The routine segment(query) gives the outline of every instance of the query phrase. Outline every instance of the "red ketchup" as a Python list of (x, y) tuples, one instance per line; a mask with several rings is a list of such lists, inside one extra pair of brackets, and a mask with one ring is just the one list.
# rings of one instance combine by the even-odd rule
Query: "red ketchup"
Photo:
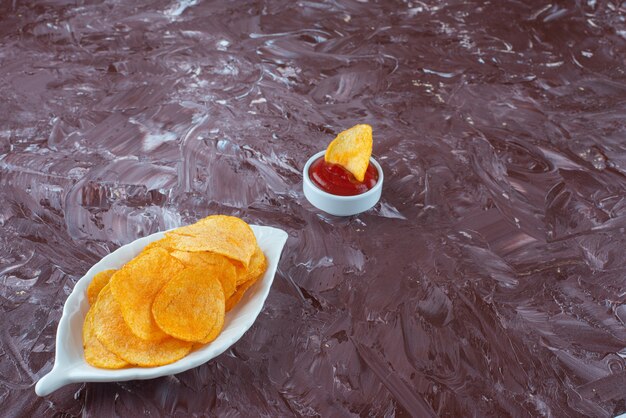
[(316, 186), (328, 193), (341, 196), (350, 196), (362, 194), (374, 187), (378, 180), (378, 173), (375, 167), (370, 163), (367, 168), (363, 182), (359, 182), (354, 175), (338, 164), (327, 163), (323, 157), (321, 157), (312, 163), (309, 169), (309, 177)]

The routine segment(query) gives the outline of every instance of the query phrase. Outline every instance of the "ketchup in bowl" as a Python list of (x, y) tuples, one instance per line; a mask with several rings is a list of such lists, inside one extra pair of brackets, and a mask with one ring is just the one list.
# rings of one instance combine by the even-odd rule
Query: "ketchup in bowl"
[(375, 167), (370, 163), (367, 168), (363, 182), (359, 182), (353, 175), (342, 166), (337, 164), (327, 163), (322, 156), (310, 165), (309, 176), (311, 180), (317, 187), (326, 192), (334, 195), (343, 196), (352, 196), (361, 194), (366, 192), (374, 187), (378, 180), (378, 173)]

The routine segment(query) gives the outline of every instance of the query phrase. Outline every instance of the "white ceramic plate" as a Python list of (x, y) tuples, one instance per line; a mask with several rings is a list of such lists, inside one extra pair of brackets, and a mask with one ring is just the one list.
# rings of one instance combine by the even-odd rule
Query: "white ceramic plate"
[(66, 301), (57, 331), (55, 363), (52, 370), (38, 381), (35, 387), (36, 395), (45, 396), (65, 385), (80, 382), (104, 382), (154, 378), (179, 373), (198, 366), (218, 356), (239, 340), (255, 321), (263, 306), (274, 278), (280, 256), (287, 238), (287, 232), (273, 227), (251, 225), (255, 236), (268, 261), (268, 268), (263, 278), (250, 288), (239, 303), (226, 314), (223, 331), (215, 340), (201, 349), (192, 352), (180, 360), (164, 366), (148, 368), (135, 367), (116, 370), (99, 369), (88, 364), (84, 358), (82, 342), (82, 330), (84, 319), (89, 307), (86, 295), (86, 290), (94, 275), (103, 270), (110, 269), (118, 269), (137, 255), (148, 243), (164, 238), (165, 232), (159, 232), (137, 240), (121, 247), (98, 262), (79, 280)]

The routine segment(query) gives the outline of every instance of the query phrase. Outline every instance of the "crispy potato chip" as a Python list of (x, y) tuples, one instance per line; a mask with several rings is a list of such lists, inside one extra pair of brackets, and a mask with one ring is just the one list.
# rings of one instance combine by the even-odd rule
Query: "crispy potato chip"
[(114, 268), (109, 270), (105, 270), (98, 273), (93, 277), (88, 287), (87, 292), (88, 301), (91, 307), (94, 305), (100, 292), (109, 281), (112, 276), (116, 271)]
[(199, 341), (199, 343), (204, 344), (206, 344), (216, 339), (222, 331), (224, 325), (225, 311), (226, 310), (222, 310), (222, 315), (219, 316), (212, 329), (209, 333), (203, 340)]
[(203, 251), (208, 251), (223, 255), (242, 264), (247, 268), (257, 245), (255, 236), (249, 225), (239, 218), (221, 215), (214, 215), (203, 219), (194, 224), (176, 229), (166, 234), (171, 241), (171, 246), (178, 250), (196, 252)]
[(96, 337), (93, 321), (94, 309), (90, 309), (86, 315), (83, 330), (83, 345), (85, 358), (88, 363), (95, 367), (110, 369), (119, 369), (128, 366), (128, 363), (107, 349)]
[(138, 256), (129, 262), (112, 276), (110, 283), (111, 291), (116, 300), (120, 305), (124, 319), (134, 334), (143, 339), (156, 341), (167, 336), (158, 326), (152, 317), (151, 306), (157, 294), (166, 283), (184, 268), (183, 264), (162, 248), (156, 247)]
[(123, 318), (120, 304), (116, 301), (111, 291), (110, 284), (101, 291), (94, 309), (93, 322), (97, 339), (110, 351), (130, 364), (146, 367), (154, 367), (172, 363), (187, 355), (191, 351), (192, 343), (175, 339), (169, 336), (159, 341), (150, 341), (139, 338), (132, 332)]
[(159, 240), (149, 243), (142, 251), (142, 253), (148, 252), (150, 250), (154, 248), (162, 248), (170, 252), (173, 250), (173, 249), (170, 242), (170, 240), (166, 237)]
[(226, 301), (225, 308), (226, 312), (230, 311), (241, 299), (245, 293), (262, 275), (262, 274), (245, 282), (238, 286), (236, 292)]
[(230, 311), (241, 299), (246, 291), (259, 279), (263, 276), (267, 268), (267, 260), (261, 249), (257, 246), (250, 263), (250, 267), (246, 270), (242, 268), (238, 270), (237, 284), (237, 288), (234, 294), (226, 300), (226, 304), (225, 308), (226, 312)]
[(175, 250), (170, 253), (188, 267), (211, 268), (211, 271), (216, 271), (214, 267), (218, 270), (217, 277), (221, 284), (226, 298), (230, 297), (235, 292), (237, 281), (237, 271), (234, 265), (225, 257), (216, 253), (206, 252), (190, 252)]
[(355, 176), (356, 180), (363, 182), (365, 175), (371, 156), (373, 143), (372, 134), (372, 129), (370, 125), (360, 124), (342, 132), (329, 144), (325, 154), (325, 161), (329, 163), (339, 164)]
[(223, 328), (225, 299), (223, 289), (217, 277), (221, 272), (218, 264), (211, 265), (207, 264), (200, 267), (187, 268), (180, 272), (163, 287), (156, 297), (152, 306), (152, 311), (155, 321), (164, 332), (178, 339), (194, 342), (204, 341), (216, 327)]
[(264, 273), (267, 267), (267, 262), (266, 258), (261, 249), (257, 246), (254, 252), (249, 265), (248, 269), (239, 268), (237, 272), (237, 285), (241, 285), (243, 283), (257, 278)]

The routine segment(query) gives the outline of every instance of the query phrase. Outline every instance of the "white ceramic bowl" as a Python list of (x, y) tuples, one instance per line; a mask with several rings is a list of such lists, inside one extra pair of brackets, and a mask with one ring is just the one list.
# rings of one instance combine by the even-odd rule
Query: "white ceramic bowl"
[(238, 304), (226, 314), (224, 326), (220, 335), (212, 342), (173, 363), (164, 366), (147, 368), (133, 367), (116, 370), (95, 368), (85, 361), (82, 343), (82, 331), (84, 319), (89, 307), (86, 295), (87, 287), (96, 273), (108, 269), (118, 269), (137, 255), (148, 244), (164, 237), (166, 232), (160, 232), (141, 238), (119, 248), (96, 263), (77, 283), (65, 303), (62, 315), (57, 330), (55, 363), (51, 371), (37, 382), (35, 389), (38, 396), (45, 396), (65, 385), (78, 382), (104, 382), (154, 378), (179, 373), (202, 364), (221, 354), (242, 337), (255, 321), (263, 306), (272, 284), (282, 250), (287, 239), (287, 233), (280, 229), (264, 226), (251, 225), (259, 246), (267, 257), (268, 267), (263, 277), (248, 290)]
[(370, 157), (370, 162), (376, 169), (378, 173), (378, 180), (374, 187), (366, 192), (358, 195), (350, 196), (340, 196), (331, 194), (322, 190), (314, 184), (310, 178), (309, 173), (310, 166), (319, 158), (324, 156), (325, 151), (320, 151), (311, 157), (307, 162), (303, 170), (303, 187), (304, 195), (310, 203), (319, 209), (332, 215), (339, 216), (351, 216), (365, 211), (373, 207), (379, 200), (381, 196), (384, 177), (382, 168), (374, 158)]

